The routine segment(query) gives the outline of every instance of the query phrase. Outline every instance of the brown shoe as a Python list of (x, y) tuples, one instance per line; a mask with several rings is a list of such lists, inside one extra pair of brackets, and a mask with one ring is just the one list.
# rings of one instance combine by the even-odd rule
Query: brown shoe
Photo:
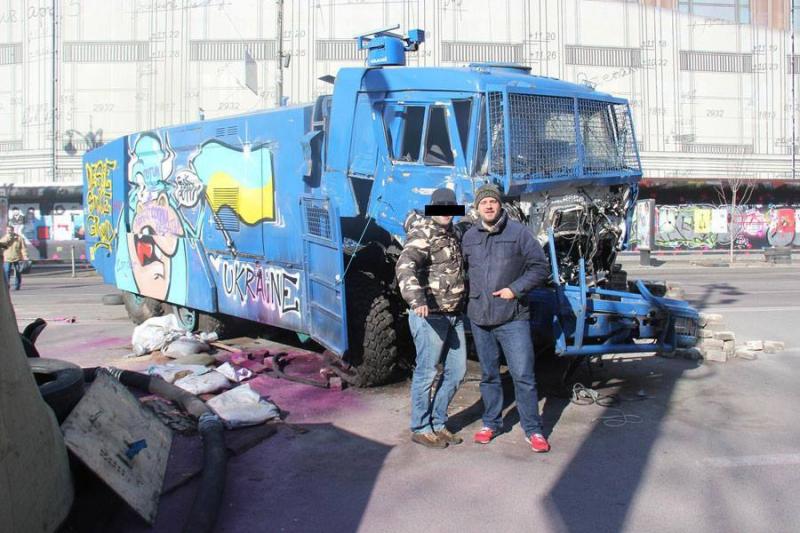
[(459, 436), (454, 434), (446, 428), (444, 428), (435, 433), (439, 436), (439, 438), (452, 445), (457, 445), (463, 443), (463, 439)]
[(413, 432), (411, 439), (414, 442), (430, 448), (435, 448), (442, 449), (448, 447), (448, 442), (433, 432), (423, 433), (419, 433)]

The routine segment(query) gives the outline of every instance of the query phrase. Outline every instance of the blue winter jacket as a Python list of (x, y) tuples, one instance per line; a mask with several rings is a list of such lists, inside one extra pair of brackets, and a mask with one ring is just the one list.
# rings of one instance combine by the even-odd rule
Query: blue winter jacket
[[(528, 320), (530, 316), (527, 295), (532, 289), (543, 286), (547, 281), (550, 273), (544, 251), (529, 229), (515, 221), (509, 219), (504, 211), (500, 219), (490, 232), (479, 222), (473, 225), (464, 235), (462, 242), (463, 255), (468, 267), (469, 291), (467, 314), (471, 322), (481, 326), (495, 326), (514, 320)], [(506, 300), (491, 294), (496, 291), (507, 287), (516, 295), (516, 299)]]

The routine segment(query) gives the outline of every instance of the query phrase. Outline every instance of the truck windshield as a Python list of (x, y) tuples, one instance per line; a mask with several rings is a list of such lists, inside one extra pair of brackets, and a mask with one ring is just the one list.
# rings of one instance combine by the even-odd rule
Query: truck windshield
[[(483, 119), (479, 125), (479, 134), (488, 138), (480, 140), (478, 152), (479, 172), (482, 153), (489, 147), (490, 159), (482, 166), (493, 174), (506, 174), (506, 157), (510, 157), (510, 172), (517, 177), (545, 179), (570, 176), (599, 174), (640, 170), (627, 105), (595, 100), (577, 99), (578, 120), (576, 129), (575, 98), (509, 93), (507, 99), (509, 110), (508, 139), (509, 145), (506, 151), (505, 123), (503, 112), (504, 100), (501, 92), (489, 92), (488, 97), (488, 124), (491, 133), (487, 134)], [(582, 160), (578, 144), (582, 142)]]

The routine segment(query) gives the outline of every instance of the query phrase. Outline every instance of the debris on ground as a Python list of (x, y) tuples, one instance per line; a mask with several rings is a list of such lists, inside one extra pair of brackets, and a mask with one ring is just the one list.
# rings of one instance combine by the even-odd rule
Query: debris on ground
[(85, 395), (62, 425), (65, 443), (70, 451), (75, 455), (149, 524), (153, 524), (156, 515), (172, 439), (172, 433), (150, 410), (144, 409), (140, 403), (124, 385), (106, 373), (99, 373)]
[[(134, 353), (141, 355), (159, 350), (168, 355), (165, 351), (171, 344), (180, 339), (184, 339), (192, 341), (201, 341), (206, 347), (208, 342), (217, 341), (217, 335), (213, 333), (192, 333), (181, 327), (176, 316), (172, 314), (150, 318), (134, 328), (132, 339)], [(174, 357), (184, 356), (202, 350), (186, 353), (180, 350), (185, 349), (197, 349), (199, 344), (182, 341), (178, 350), (182, 353), (176, 353)]]
[(227, 429), (260, 424), (266, 421), (280, 416), (280, 412), (276, 405), (265, 399), (248, 385), (244, 384), (221, 394), (207, 401), (206, 404), (221, 418)]
[(190, 375), (201, 375), (209, 372), (212, 370), (205, 365), (189, 364), (181, 364), (169, 363), (162, 365), (150, 365), (145, 372), (149, 375), (156, 375), (162, 378), (168, 383), (172, 383)]
[(226, 389), (230, 387), (230, 382), (226, 376), (219, 372), (213, 370), (204, 374), (196, 375), (192, 374), (175, 381), (174, 385), (194, 395), (198, 395), (214, 393), (222, 389)]

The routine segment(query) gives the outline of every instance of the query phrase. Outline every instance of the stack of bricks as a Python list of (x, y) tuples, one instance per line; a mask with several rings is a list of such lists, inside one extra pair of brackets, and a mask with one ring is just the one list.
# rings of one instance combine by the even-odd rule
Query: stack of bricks
[(727, 329), (722, 315), (701, 313), (700, 318), (698, 331), (699, 341), (697, 347), (706, 361), (725, 362), (730, 358), (734, 358), (736, 349), (735, 342), (735, 334)]
[(783, 342), (779, 341), (772, 341), (753, 340), (749, 341), (746, 341), (744, 345), (736, 346), (735, 357), (744, 359), (753, 360), (757, 359), (759, 353), (776, 353), (783, 350), (785, 346)]

